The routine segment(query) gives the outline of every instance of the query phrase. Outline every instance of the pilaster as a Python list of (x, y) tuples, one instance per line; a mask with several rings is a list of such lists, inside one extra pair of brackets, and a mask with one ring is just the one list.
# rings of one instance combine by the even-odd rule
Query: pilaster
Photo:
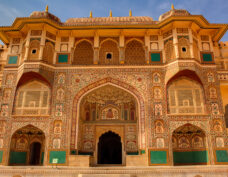
[(25, 49), (25, 60), (24, 58), (25, 61), (28, 60), (28, 56), (29, 48), (30, 40), (31, 30), (29, 30), (29, 31), (26, 38)]
[(176, 58), (179, 58), (179, 54), (178, 45), (178, 40), (176, 28), (174, 29), (173, 30), (173, 40), (174, 50)]
[(190, 57), (193, 58), (194, 58), (193, 45), (193, 40), (192, 31), (189, 27), (189, 38), (190, 52)]

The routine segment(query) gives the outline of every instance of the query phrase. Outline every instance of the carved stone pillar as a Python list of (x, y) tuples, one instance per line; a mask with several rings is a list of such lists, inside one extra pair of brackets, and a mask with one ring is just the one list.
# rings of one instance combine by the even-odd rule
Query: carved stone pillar
[(193, 40), (192, 31), (193, 30), (189, 29), (189, 38), (190, 52), (190, 57), (193, 58), (194, 58), (193, 44)]
[(119, 56), (119, 58), (120, 64), (124, 64), (124, 58), (125, 54), (124, 47), (120, 47), (119, 53), (120, 51)]
[(94, 64), (98, 64), (99, 60), (99, 48), (97, 47), (95, 48), (94, 49)]

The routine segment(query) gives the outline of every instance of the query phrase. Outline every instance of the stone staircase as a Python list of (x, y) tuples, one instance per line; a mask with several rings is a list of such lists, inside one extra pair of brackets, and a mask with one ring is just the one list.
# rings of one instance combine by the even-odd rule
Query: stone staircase
[(75, 167), (59, 166), (36, 166), (38, 167), (30, 166), (23, 167), (21, 166), (0, 166), (0, 177), (228, 177), (228, 165), (212, 166), (206, 166), (164, 166), (142, 167), (96, 167), (82, 168), (84, 167), (79, 168)]

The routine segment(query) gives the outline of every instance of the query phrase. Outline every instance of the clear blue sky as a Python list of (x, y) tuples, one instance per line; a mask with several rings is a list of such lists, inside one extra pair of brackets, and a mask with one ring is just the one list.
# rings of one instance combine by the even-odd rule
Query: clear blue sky
[[(73, 17), (88, 17), (91, 10), (94, 17), (108, 16), (111, 8), (113, 16), (128, 16), (130, 8), (131, 10), (132, 8), (133, 16), (151, 16), (154, 20), (158, 20), (159, 16), (166, 11), (170, 10), (172, 2), (174, 4), (175, 8), (186, 9), (192, 14), (201, 14), (211, 23), (228, 23), (228, 0), (162, 0), (0, 0), (0, 26), (6, 26), (11, 25), (16, 17), (28, 17), (32, 11), (41, 11), (45, 10), (45, 6), (49, 4), (49, 11), (60, 18), (62, 22), (67, 20), (66, 19)], [(222, 41), (228, 41), (228, 31), (222, 39)]]

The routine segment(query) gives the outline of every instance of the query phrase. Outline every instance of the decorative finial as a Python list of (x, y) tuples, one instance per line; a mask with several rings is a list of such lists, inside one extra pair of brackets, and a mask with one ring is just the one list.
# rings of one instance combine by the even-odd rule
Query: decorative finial
[(112, 11), (110, 10), (109, 18), (110, 17), (112, 17)]
[(90, 18), (94, 17), (92, 15), (92, 11), (90, 11)]
[(174, 10), (174, 4), (172, 4), (171, 7), (172, 10)]
[(46, 5), (45, 12), (48, 12), (49, 8), (48, 5)]
[(130, 8), (129, 13), (129, 17), (132, 17), (132, 10)]

